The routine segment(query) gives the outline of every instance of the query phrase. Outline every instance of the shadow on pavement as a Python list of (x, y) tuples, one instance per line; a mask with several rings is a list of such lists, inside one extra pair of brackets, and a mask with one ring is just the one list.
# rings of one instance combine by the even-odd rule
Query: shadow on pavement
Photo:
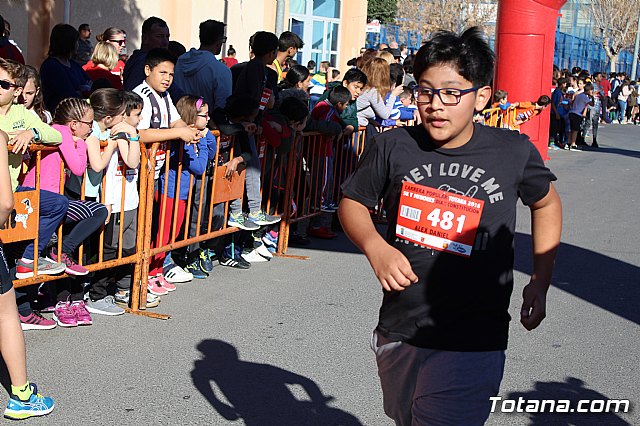
[(631, 157), (636, 158), (640, 158), (640, 151), (623, 149), (621, 148), (614, 148), (602, 146), (598, 148), (584, 147), (581, 148), (585, 151), (588, 151), (619, 155)]
[[(640, 325), (640, 312), (637, 308), (637, 304), (640, 299), (640, 268), (636, 266), (594, 251), (569, 244), (561, 243), (557, 257), (552, 284), (558, 288), (601, 308), (635, 323)], [(514, 269), (526, 274), (531, 274), (531, 235), (516, 232), (515, 239), (516, 253)]]
[[(603, 411), (605, 410), (608, 397), (592, 389), (585, 387), (582, 380), (572, 377), (567, 377), (564, 382), (536, 382), (533, 389), (527, 392), (513, 392), (504, 398), (516, 401), (522, 397), (525, 401), (538, 400), (555, 400), (556, 410), (560, 407), (560, 400), (570, 401), (569, 410), (578, 408), (578, 403), (581, 399), (590, 401), (581, 405), (582, 409), (591, 407), (592, 401), (603, 401)], [(614, 426), (631, 424), (613, 412), (589, 413), (578, 413), (574, 412), (562, 413), (553, 412), (545, 405), (547, 412), (519, 414), (529, 416), (530, 426), (555, 425), (559, 426), (582, 425), (601, 425)], [(592, 407), (599, 411), (602, 404), (597, 402)], [(615, 411), (616, 404), (610, 405), (610, 411)], [(624, 404), (620, 404), (620, 412), (624, 411)], [(526, 408), (528, 403), (524, 401), (521, 408)], [(629, 405), (627, 411), (632, 412), (633, 407)], [(497, 407), (501, 408), (498, 402)], [(515, 413), (509, 415), (514, 416)]]
[[(552, 284), (556, 287), (601, 308), (635, 323), (640, 325), (640, 311), (637, 307), (637, 302), (640, 298), (640, 267), (636, 266), (588, 249), (565, 243), (561, 243), (557, 257)], [(515, 237), (515, 253), (514, 270), (531, 275), (531, 235), (516, 232)], [(324, 240), (312, 239), (312, 244), (302, 249), (360, 254), (360, 252), (346, 237), (343, 233), (338, 232), (338, 238), (331, 240)], [(292, 254), (296, 254), (297, 248), (292, 247)], [(519, 283), (515, 283), (516, 289)]]
[(272, 365), (256, 363), (240, 360), (236, 348), (226, 342), (218, 340), (204, 340), (196, 347), (202, 354), (202, 359), (195, 361), (191, 374), (194, 385), (222, 417), (230, 421), (242, 419), (247, 426), (260, 425), (298, 426), (307, 425), (331, 425), (358, 426), (362, 423), (351, 414), (327, 405), (334, 397), (324, 395), (316, 383), (310, 379)]

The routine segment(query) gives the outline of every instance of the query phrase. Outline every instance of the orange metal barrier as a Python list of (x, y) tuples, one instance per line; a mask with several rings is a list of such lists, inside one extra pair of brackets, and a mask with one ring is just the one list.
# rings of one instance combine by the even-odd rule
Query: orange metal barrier
[(510, 107), (503, 111), (501, 108), (493, 108), (487, 109), (482, 111), (482, 115), (483, 119), (482, 123), (487, 126), (501, 128), (505, 128), (515, 130), (519, 128), (514, 125), (516, 118), (517, 113), (516, 111), (516, 107)]
[[(134, 266), (129, 312), (167, 319), (168, 315), (146, 312), (146, 297), (150, 267), (155, 255), (236, 232), (238, 228), (228, 226), (229, 202), (242, 198), (244, 193), (244, 170), (240, 170), (230, 179), (225, 177), (226, 167), (218, 161), (221, 138), (219, 132), (213, 132), (218, 140), (213, 166), (197, 177), (191, 176), (184, 217), (178, 220), (178, 203), (173, 203), (171, 220), (167, 221), (167, 198), (179, 199), (183, 164), (184, 146), (183, 142), (172, 142), (166, 152), (166, 160), (162, 170), (165, 178), (161, 196), (155, 197), (157, 187), (155, 177), (156, 155), (161, 143), (141, 144), (141, 159), (139, 169), (139, 192), (138, 221), (135, 252), (127, 257), (122, 253), (123, 227), (119, 229), (117, 258), (111, 260), (104, 260), (104, 225), (99, 232), (99, 245), (94, 259), (83, 262), (85, 248), (83, 243), (78, 250), (78, 262), (92, 272), (130, 264)], [(353, 171), (365, 148), (366, 130), (362, 127), (350, 137), (331, 138), (316, 133), (295, 135), (290, 148), (277, 148), (257, 143), (261, 159), (262, 206), (267, 213), (281, 215), (277, 254), (286, 256), (290, 226), (304, 219), (309, 219), (322, 214), (322, 204), (338, 203), (342, 195), (340, 187)], [(0, 232), (0, 236), (5, 243), (27, 240), (34, 240), (37, 259), (38, 197), (41, 183), (36, 179), (36, 191), (16, 193), (16, 211), (9, 226)], [(69, 277), (65, 274), (53, 276), (40, 275), (35, 271), (34, 277), (15, 281), (15, 287), (24, 286)], [(172, 150), (178, 157), (175, 184), (176, 194), (167, 194)], [(58, 148), (33, 145), (32, 150), (36, 158), (36, 175), (39, 176), (43, 152)], [(60, 169), (60, 194), (64, 193), (65, 167), (63, 162)], [(157, 244), (156, 235), (166, 233), (167, 229), (169, 237), (165, 244)], [(63, 237), (61, 224), (58, 230), (58, 252), (61, 252)], [(124, 197), (120, 199), (120, 223), (124, 223)], [(85, 199), (84, 186), (87, 178), (86, 172), (82, 180), (80, 199)], [(121, 194), (125, 194), (126, 179), (122, 179)], [(103, 189), (100, 201), (104, 204), (106, 194)], [(196, 233), (190, 231), (191, 222), (195, 223)], [(223, 137), (233, 146), (233, 138)], [(21, 221), (26, 218), (26, 224), (26, 233)], [(126, 165), (121, 173), (126, 177)], [(103, 174), (103, 188), (107, 179)], [(233, 149), (229, 158), (233, 158)], [(31, 213), (25, 213), (31, 207)]]

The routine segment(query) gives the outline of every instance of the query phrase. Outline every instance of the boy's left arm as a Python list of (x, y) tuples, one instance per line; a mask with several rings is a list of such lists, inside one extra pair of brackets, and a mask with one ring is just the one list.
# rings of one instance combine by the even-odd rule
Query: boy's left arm
[(546, 196), (529, 206), (531, 211), (531, 223), (533, 258), (533, 272), (529, 283), (523, 288), (523, 301), (521, 309), (521, 317), (520, 321), (525, 328), (530, 331), (538, 327), (546, 315), (546, 295), (551, 282), (553, 268), (557, 250), (559, 246), (562, 227), (562, 208), (561, 201), (553, 185), (552, 183)]

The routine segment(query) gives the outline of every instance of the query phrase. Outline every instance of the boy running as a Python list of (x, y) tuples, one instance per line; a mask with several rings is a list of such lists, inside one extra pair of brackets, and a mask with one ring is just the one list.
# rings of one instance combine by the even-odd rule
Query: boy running
[[(513, 242), (518, 198), (531, 209), (533, 257), (533, 272), (529, 284), (524, 287), (520, 321), (527, 330), (535, 329), (545, 317), (546, 294), (551, 280), (553, 264), (561, 233), (561, 202), (551, 182), (556, 178), (545, 166), (538, 151), (525, 135), (472, 123), (474, 113), (481, 110), (491, 98), (490, 82), (493, 76), (494, 56), (478, 28), (471, 28), (459, 36), (450, 32), (439, 32), (419, 50), (413, 67), (418, 83), (415, 93), (422, 125), (399, 128), (377, 135), (366, 151), (355, 173), (343, 186), (345, 197), (340, 204), (339, 214), (344, 231), (367, 257), (383, 289), (383, 298), (378, 325), (372, 336), (371, 345), (376, 355), (384, 398), (384, 411), (399, 425), (453, 424), (464, 425), (482, 425), (490, 415), (490, 397), (497, 395), (503, 373), (510, 317), (508, 311), (513, 285)], [(388, 229), (385, 240), (375, 231), (369, 212), (382, 197), (387, 211)]]

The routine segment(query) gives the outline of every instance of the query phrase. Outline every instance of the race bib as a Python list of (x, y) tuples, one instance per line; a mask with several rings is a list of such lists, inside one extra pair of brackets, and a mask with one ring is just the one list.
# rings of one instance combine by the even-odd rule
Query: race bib
[(482, 213), (484, 202), (480, 200), (425, 186), (404, 182), (401, 194), (396, 229), (396, 235), (400, 238), (435, 250), (444, 251), (467, 257), (471, 255), (472, 249)]

